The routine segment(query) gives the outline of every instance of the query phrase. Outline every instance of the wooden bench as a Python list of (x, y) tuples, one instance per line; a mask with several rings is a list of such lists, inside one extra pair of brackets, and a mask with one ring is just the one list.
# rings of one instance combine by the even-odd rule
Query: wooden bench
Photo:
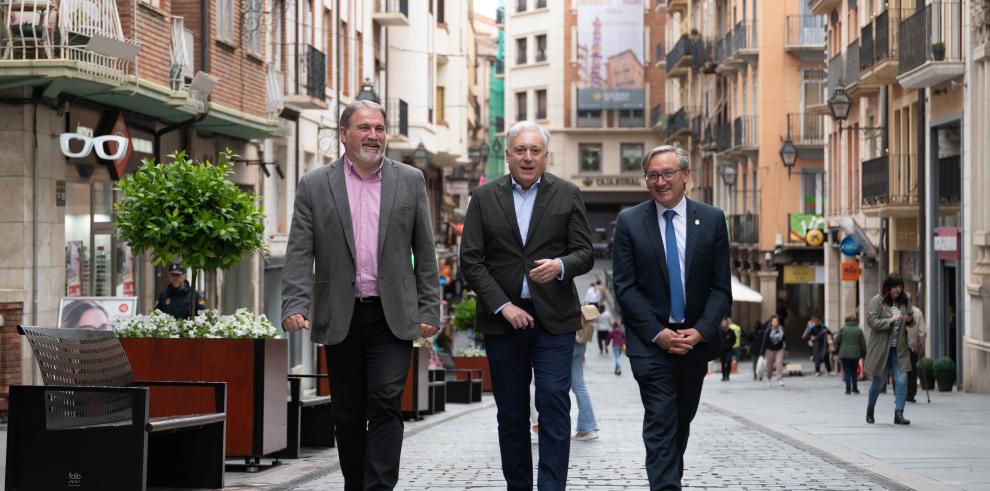
[(330, 395), (319, 395), (319, 383), (317, 388), (318, 394), (313, 396), (302, 396), (302, 380), (306, 378), (324, 379), (328, 376), (321, 374), (294, 374), (288, 376), (289, 390), (287, 429), (287, 446), (285, 450), (279, 453), (279, 457), (296, 459), (300, 457), (301, 447), (328, 448), (335, 446), (334, 426), (332, 419), (332, 404)]
[[(222, 382), (134, 381), (129, 361), (114, 333), (109, 331), (18, 326), (18, 331), (27, 337), (37, 360), (45, 386), (11, 385), (6, 460), (5, 489), (28, 490), (78, 489), (107, 490), (144, 490), (150, 486), (222, 489), (224, 482), (224, 451), (226, 412), (226, 384)], [(216, 410), (212, 413), (149, 418), (150, 386), (185, 386), (212, 390)]]

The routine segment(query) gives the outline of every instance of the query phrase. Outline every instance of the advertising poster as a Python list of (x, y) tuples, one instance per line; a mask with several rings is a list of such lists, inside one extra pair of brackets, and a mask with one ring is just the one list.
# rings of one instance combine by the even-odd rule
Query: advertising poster
[(578, 89), (578, 110), (641, 110), (645, 108), (643, 53), (643, 0), (575, 0), (578, 16), (577, 62), (579, 79)]
[(137, 303), (137, 297), (63, 297), (60, 302), (58, 327), (97, 330), (111, 330), (116, 319), (131, 317), (135, 314)]
[(82, 260), (81, 256), (82, 246), (82, 241), (69, 241), (67, 245), (66, 276), (66, 295), (69, 297), (79, 297), (82, 293)]

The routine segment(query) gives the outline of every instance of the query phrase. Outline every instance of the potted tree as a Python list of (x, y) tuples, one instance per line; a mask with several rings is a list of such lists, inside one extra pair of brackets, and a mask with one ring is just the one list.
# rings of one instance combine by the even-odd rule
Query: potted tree
[(917, 362), (917, 369), (920, 380), (921, 389), (926, 390), (931, 390), (935, 388), (934, 361), (932, 358), (924, 357)]
[(945, 54), (945, 45), (943, 41), (939, 41), (932, 44), (932, 56), (935, 61), (940, 61), (944, 60)]
[[(457, 350), (453, 360), (455, 368), (462, 369), (481, 369), (483, 374), (483, 391), (492, 392), (490, 372), (487, 356), (484, 350), (475, 346), (464, 349)], [(477, 301), (474, 296), (465, 295), (460, 303), (454, 305), (454, 316), (453, 325), (455, 330), (472, 332), (475, 343), (483, 337), (481, 333), (473, 332), (475, 326)]]
[[(288, 351), (286, 339), (277, 339), (277, 331), (266, 318), (243, 309), (227, 317), (211, 309), (196, 315), (195, 302), (190, 301), (190, 319), (181, 323), (157, 314), (138, 318), (120, 328), (121, 340), (137, 378), (153, 380), (197, 380), (227, 382), (228, 414), (226, 437), (226, 456), (258, 458), (286, 448)], [(216, 162), (197, 162), (180, 152), (170, 154), (168, 163), (146, 159), (135, 175), (119, 183), (123, 196), (115, 206), (117, 235), (128, 243), (136, 254), (147, 252), (155, 264), (162, 266), (177, 260), (192, 270), (192, 284), (196, 284), (197, 272), (229, 269), (244, 257), (264, 250), (262, 212), (255, 193), (244, 193), (231, 179), (233, 154), (228, 150), (219, 155)], [(152, 416), (202, 413), (201, 407), (212, 402), (207, 395), (200, 397), (154, 387), (156, 403), (149, 409)], [(215, 291), (207, 297), (215, 301)]]
[(933, 369), (935, 378), (939, 392), (951, 392), (955, 383), (956, 369), (956, 364), (952, 358), (945, 356), (934, 360)]

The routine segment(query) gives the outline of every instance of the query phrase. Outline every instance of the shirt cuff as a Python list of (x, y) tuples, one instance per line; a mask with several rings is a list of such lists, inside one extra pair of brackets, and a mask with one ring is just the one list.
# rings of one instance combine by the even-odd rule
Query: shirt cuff
[(511, 302), (506, 302), (495, 310), (494, 313), (496, 315), (500, 314), (501, 311), (505, 308), (511, 304)]
[(657, 339), (659, 338), (665, 328), (662, 328), (651, 340), (652, 343), (656, 344)]
[(563, 281), (565, 272), (564, 268), (564, 264), (561, 258), (556, 258), (555, 260), (560, 264), (561, 270), (560, 274), (556, 277), (558, 281)]

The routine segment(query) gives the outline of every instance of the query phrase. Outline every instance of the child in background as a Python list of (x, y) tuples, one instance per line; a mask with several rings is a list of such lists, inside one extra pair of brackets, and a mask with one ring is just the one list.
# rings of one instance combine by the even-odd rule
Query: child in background
[(623, 329), (618, 321), (612, 320), (612, 328), (609, 334), (609, 340), (612, 347), (615, 361), (615, 367), (614, 371), (615, 375), (621, 375), (621, 357), (624, 351), (625, 343), (625, 335)]

